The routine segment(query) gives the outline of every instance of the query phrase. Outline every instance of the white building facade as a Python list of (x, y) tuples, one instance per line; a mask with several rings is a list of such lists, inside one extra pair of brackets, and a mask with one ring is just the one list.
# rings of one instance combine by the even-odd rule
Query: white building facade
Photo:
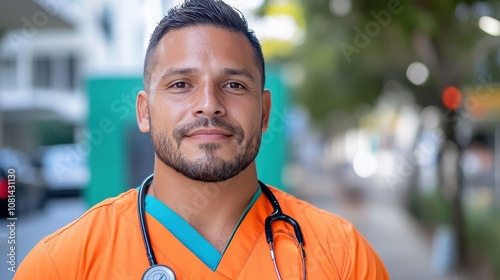
[(152, 0), (100, 0), (80, 1), (61, 0), (43, 1), (21, 0), (19, 1), (5, 1), (0, 4), (0, 91), (0, 147), (10, 147), (29, 152), (38, 146), (68, 142), (78, 142), (87, 120), (88, 104), (85, 89), (85, 81), (88, 77), (99, 76), (141, 76), (144, 55), (150, 33), (168, 8), (176, 3), (172, 1)]

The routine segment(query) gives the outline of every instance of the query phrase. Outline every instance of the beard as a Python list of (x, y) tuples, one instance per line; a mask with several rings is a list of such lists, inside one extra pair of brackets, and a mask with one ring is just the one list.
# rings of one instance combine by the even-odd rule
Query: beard
[[(157, 157), (165, 164), (190, 179), (205, 182), (219, 182), (227, 180), (237, 175), (251, 164), (255, 159), (259, 150), (261, 139), (261, 133), (258, 131), (250, 136), (245, 140), (244, 132), (240, 127), (234, 126), (216, 117), (211, 118), (202, 118), (198, 119), (192, 123), (178, 126), (173, 130), (172, 135), (175, 142), (170, 141), (165, 133), (157, 133), (151, 123), (151, 141)], [(216, 150), (223, 148), (221, 144), (215, 143), (203, 143), (198, 145), (199, 150), (205, 153), (205, 157), (201, 159), (191, 160), (187, 159), (182, 153), (180, 149), (181, 142), (187, 133), (192, 130), (201, 127), (207, 127), (210, 125), (215, 128), (223, 129), (230, 132), (235, 139), (240, 148), (234, 156), (228, 161), (216, 156)]]

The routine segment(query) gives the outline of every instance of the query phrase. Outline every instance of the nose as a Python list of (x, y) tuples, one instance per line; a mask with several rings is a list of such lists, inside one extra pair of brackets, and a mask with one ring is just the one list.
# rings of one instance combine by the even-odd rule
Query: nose
[(225, 109), (222, 98), (223, 98), (221, 90), (217, 86), (210, 82), (205, 82), (194, 95), (195, 100), (193, 108), (193, 115), (198, 117), (203, 116), (209, 118), (216, 116), (219, 117), (225, 115)]

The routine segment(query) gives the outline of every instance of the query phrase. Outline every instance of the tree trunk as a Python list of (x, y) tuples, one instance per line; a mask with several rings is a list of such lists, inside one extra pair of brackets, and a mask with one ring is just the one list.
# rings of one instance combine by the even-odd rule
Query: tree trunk
[(441, 153), (441, 163), (440, 168), (441, 184), (443, 193), (450, 203), (451, 207), (451, 224), (456, 236), (457, 264), (460, 268), (466, 265), (466, 255), (465, 220), (462, 198), (463, 188), (463, 174), (459, 162), (463, 149), (458, 142), (456, 133), (457, 129), (460, 124), (460, 117), (458, 112), (450, 110), (444, 114), (444, 120), (445, 144)]

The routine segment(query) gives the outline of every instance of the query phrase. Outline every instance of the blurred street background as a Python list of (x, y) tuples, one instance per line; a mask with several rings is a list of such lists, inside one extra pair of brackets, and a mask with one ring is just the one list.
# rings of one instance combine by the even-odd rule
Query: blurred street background
[[(264, 134), (257, 162), (260, 179), (351, 221), (374, 247), (386, 265), (392, 279), (500, 279), (500, 38), (500, 5), (499, 1), (417, 0), (381, 0), (363, 1), (341, 0), (227, 0), (243, 13), (262, 44), (266, 62), (266, 87), (272, 91), (273, 105), (269, 130)], [(140, 133), (135, 124), (135, 97), (142, 88), (142, 65), (150, 34), (168, 9), (179, 2), (172, 0), (18, 0), (0, 2), (0, 216), (0, 279), (9, 279), (26, 254), (41, 238), (73, 220), (97, 202), (136, 186), (152, 171), (153, 153), (148, 136)]]

